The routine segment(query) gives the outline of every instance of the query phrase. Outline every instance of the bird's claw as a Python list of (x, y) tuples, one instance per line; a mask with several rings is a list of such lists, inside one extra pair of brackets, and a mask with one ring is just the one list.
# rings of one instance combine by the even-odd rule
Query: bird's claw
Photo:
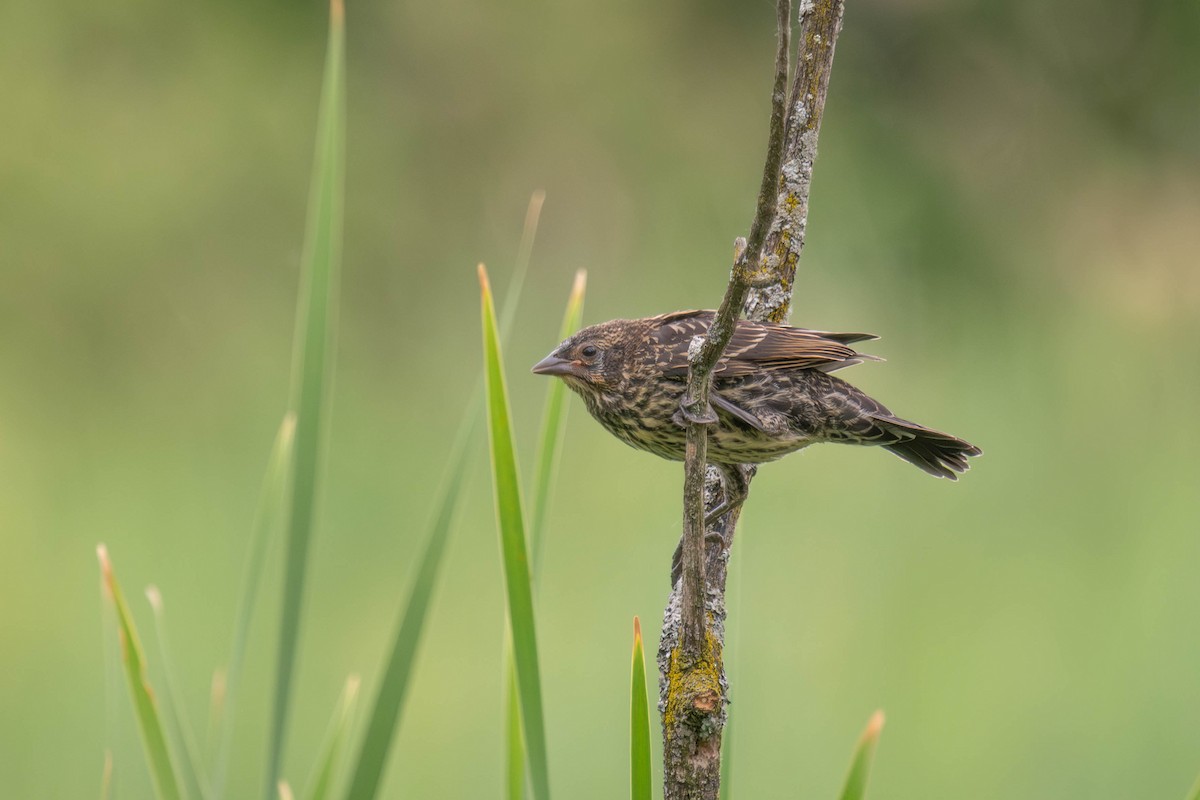
[[(681, 538), (673, 554), (671, 570), (671, 587), (675, 586), (682, 574), (682, 554), (683, 540)], [(723, 548), (726, 547), (727, 541), (724, 534), (719, 531), (706, 531), (704, 538), (705, 544), (720, 544)], [(706, 521), (706, 525), (710, 524)]]
[(712, 424), (717, 422), (718, 418), (712, 406), (708, 404), (706, 404), (704, 413), (700, 414), (693, 413), (685, 399), (680, 405), (679, 409), (673, 414), (672, 421), (681, 427), (685, 427), (689, 424)]
[(704, 522), (706, 530), (712, 526), (722, 517), (740, 508), (748, 495), (748, 485), (749, 477), (745, 471), (748, 467), (736, 465), (730, 465), (719, 468), (722, 474), (722, 481), (723, 497), (720, 503), (706, 514)]
[[(711, 528), (723, 516), (741, 506), (743, 498), (735, 501), (736, 502), (723, 501), (716, 507), (706, 514), (704, 521), (704, 525), (706, 529)], [(715, 536), (723, 541), (723, 535), (718, 532), (709, 532), (708, 536)]]

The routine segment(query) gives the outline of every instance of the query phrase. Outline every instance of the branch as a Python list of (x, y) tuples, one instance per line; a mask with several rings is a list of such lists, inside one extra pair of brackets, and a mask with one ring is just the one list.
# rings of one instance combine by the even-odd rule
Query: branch
[(795, 272), (805, 242), (810, 188), (820, 126), (823, 116), (837, 37), (841, 30), (845, 0), (800, 0), (800, 41), (795, 76), (790, 95), (777, 207), (780, 212), (773, 221), (764, 246), (765, 255), (759, 270), (770, 278), (757, 281), (745, 303), (746, 317), (758, 321), (785, 323), (790, 313)]
[[(715, 508), (723, 490), (717, 469), (707, 468), (707, 425), (718, 421), (709, 403), (712, 373), (733, 334), (739, 313), (760, 321), (784, 322), (788, 316), (796, 266), (804, 243), (812, 170), (836, 38), (841, 26), (844, 0), (800, 0), (800, 46), (790, 100), (786, 99), (791, 8), (790, 0), (777, 0), (778, 39), (768, 149), (756, 211), (747, 240), (737, 239), (729, 286), (706, 337), (696, 337), (689, 349), (689, 378), (680, 408), (687, 425), (680, 581), (674, 585), (665, 613), (658, 657), (660, 676), (660, 709), (664, 730), (664, 800), (700, 799), (713, 800), (718, 797), (721, 735), (724, 726), (727, 687), (721, 655), (724, 641), (726, 567), (740, 509), (735, 507), (712, 525), (707, 537), (704, 524), (705, 508)], [(751, 466), (742, 476), (747, 490), (756, 468)]]
[(689, 350), (689, 373), (687, 389), (680, 405), (687, 423), (685, 466), (683, 576), (684, 654), (699, 658), (704, 629), (704, 596), (703, 546), (704, 514), (703, 491), (707, 445), (707, 425), (718, 421), (709, 403), (712, 372), (731, 339), (751, 284), (752, 274), (749, 263), (759, 264), (767, 230), (776, 214), (780, 167), (784, 150), (786, 91), (790, 45), (791, 0), (779, 0), (777, 7), (778, 42), (775, 67), (776, 73), (772, 96), (772, 113), (766, 162), (750, 238), (736, 240), (734, 262), (726, 292), (706, 337), (696, 337)]

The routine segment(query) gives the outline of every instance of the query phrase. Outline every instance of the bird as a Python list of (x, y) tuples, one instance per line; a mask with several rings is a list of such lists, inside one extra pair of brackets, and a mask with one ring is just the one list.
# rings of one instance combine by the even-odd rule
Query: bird
[[(981, 455), (983, 450), (965, 440), (894, 415), (887, 407), (831, 372), (879, 358), (857, 352), (850, 345), (879, 338), (873, 334), (829, 332), (739, 319), (727, 347), (713, 370), (710, 402), (716, 421), (708, 429), (707, 461), (722, 472), (725, 500), (706, 517), (706, 525), (744, 501), (748, 481), (743, 466), (773, 461), (819, 442), (880, 446), (934, 477), (955, 480), (969, 468), (968, 458)], [(535, 374), (559, 377), (583, 400), (591, 416), (620, 441), (670, 460), (684, 460), (687, 422), (680, 407), (688, 379), (690, 348), (695, 337), (706, 336), (716, 313), (710, 310), (684, 310), (641, 319), (616, 319), (587, 327), (570, 336), (531, 369)]]

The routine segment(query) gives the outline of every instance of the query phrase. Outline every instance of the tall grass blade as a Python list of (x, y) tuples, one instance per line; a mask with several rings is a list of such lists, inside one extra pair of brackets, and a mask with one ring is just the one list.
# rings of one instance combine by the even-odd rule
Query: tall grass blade
[(449, 461), (451, 465), (443, 485), (436, 512), (398, 628), (353, 770), (347, 800), (370, 800), (375, 797), (407, 692), (408, 684), (443, 553), (457, 509), (463, 483), (468, 472), (466, 462), (469, 443), (478, 429), (478, 402), (473, 402), (453, 445)]
[(347, 680), (331, 721), (321, 755), (317, 761), (317, 770), (310, 783), (311, 787), (306, 794), (309, 800), (325, 800), (332, 796), (332, 789), (338, 766), (340, 754), (355, 710), (360, 682), (358, 675), (351, 675)]
[(226, 669), (218, 666), (213, 672), (210, 684), (208, 714), (205, 737), (205, 752), (211, 763), (215, 765), (218, 754), (219, 740), (225, 711), (226, 691)]
[[(548, 386), (535, 460), (530, 540), (534, 580), (537, 580), (546, 518), (552, 486), (556, 476), (561, 453), (562, 434), (566, 423), (566, 383), (560, 380), (551, 380)], [(582, 320), (584, 297), (586, 289), (586, 270), (577, 270), (568, 300), (559, 335), (559, 341), (564, 340), (578, 329)]]
[(100, 800), (108, 800), (112, 795), (112, 781), (113, 763), (111, 750), (106, 749), (103, 767), (100, 795)]
[[(505, 654), (504, 659), (506, 675), (505, 683), (506, 733), (506, 779), (507, 797), (511, 800), (525, 800), (525, 754), (520, 719), (520, 709), (516, 691), (515, 669), (512, 662), (511, 637), (510, 633), (505, 640)], [(528, 206), (514, 273), (500, 318), (501, 341), (506, 343), (514, 321), (517, 304), (511, 301), (520, 296), (531, 256), (545, 195), (543, 190), (533, 192)], [(533, 575), (536, 582), (536, 565)]]
[(154, 694), (148, 681), (144, 653), (128, 607), (111, 565), (106, 548), (102, 543), (96, 548), (103, 581), (116, 613), (124, 671), (132, 698), (139, 729), (157, 797), (161, 800), (178, 800), (186, 796), (182, 791), (171, 756)]
[(487, 413), (496, 511), (500, 534), (517, 680), (532, 792), (535, 800), (549, 800), (548, 766), (532, 597), (531, 575), (517, 465), (502, 364), (501, 350), (491, 292), (485, 269), (480, 264), (479, 273), (481, 287), (483, 339), (487, 396)]
[[(472, 399), (461, 421), (451, 449), (441, 489), (434, 504), (435, 512), (408, 600), (402, 610), (393, 643), (362, 743), (352, 771), (348, 800), (370, 800), (377, 792), (393, 737), (402, 711), (408, 683), (443, 552), (459, 503), (463, 482), (469, 470), (469, 460), (477, 433), (483, 405), (482, 385), (477, 385), (471, 395)], [(539, 189), (531, 195), (515, 269), (503, 307), (502, 335), (506, 337), (514, 321), (545, 196)]]
[(102, 570), (99, 584), (101, 595), (101, 616), (102, 640), (105, 680), (105, 732), (107, 743), (105, 758), (104, 786), (109, 795), (115, 795), (115, 777), (113, 771), (112, 749), (117, 746), (122, 728), (121, 717), (124, 710), (123, 704), (119, 704), (123, 669), (121, 663), (120, 643), (121, 639), (115, 613), (112, 611), (109, 591)]
[(1200, 778), (1198, 778), (1187, 795), (1187, 800), (1200, 800)]
[(648, 698), (643, 643), (639, 618), (635, 616), (631, 679), (630, 752), (630, 800), (651, 800), (652, 793), (650, 727)]
[(437, 511), (397, 633), (358, 759), (348, 796), (353, 800), (374, 798), (407, 690), (407, 685), (443, 552), (458, 505), (458, 500), (467, 471), (465, 462), (468, 442), (474, 435), (478, 425), (478, 413), (471, 413), (456, 438), (450, 460), (452, 467), (441, 496)]
[(877, 743), (884, 724), (884, 716), (882, 711), (875, 711), (859, 739), (849, 773), (840, 800), (861, 800), (865, 795), (870, 771)]
[(528, 203), (513, 273), (500, 314), (500, 328), (502, 341), (507, 341), (515, 321), (520, 298), (528, 271), (541, 214), (545, 199), (545, 191), (540, 189), (532, 192)]
[(240, 589), (228, 669), (214, 673), (210, 707), (210, 731), (216, 730), (216, 751), (211, 784), (211, 796), (216, 800), (223, 798), (231, 752), (236, 708), (251, 627), (266, 569), (267, 555), (283, 524), (286, 506), (296, 427), (296, 414), (289, 412), (283, 418), (274, 441), (260, 492), (249, 544), (249, 554)]
[(203, 779), (201, 769), (202, 760), (198, 744), (178, 687), (169, 641), (161, 592), (153, 584), (144, 591), (152, 608), (166, 692), (163, 701), (164, 716), (174, 752), (184, 754), (179, 760), (179, 772), (189, 795), (199, 798), (208, 798), (208, 791)]
[(506, 680), (505, 691), (506, 725), (505, 729), (506, 751), (506, 797), (510, 800), (524, 800), (526, 789), (526, 754), (524, 744), (524, 735), (521, 724), (521, 712), (518, 686), (512, 652), (511, 631), (509, 631), (505, 641), (505, 665)]
[[(533, 581), (536, 589), (540, 572), (540, 555), (548, 503), (561, 452), (561, 436), (566, 423), (565, 384), (561, 381), (551, 381), (547, 392), (536, 454), (534, 476), (533, 509), (530, 541)], [(519, 715), (519, 703), (514, 695), (516, 684), (510, 639), (506, 641), (506, 685), (507, 797), (511, 800), (523, 800), (525, 783), (524, 767), (525, 755)], [(577, 270), (558, 338), (565, 339), (577, 330), (581, 322), (586, 282), (586, 270)]]
[(295, 455), (288, 501), (287, 550), (272, 719), (263, 797), (270, 800), (276, 791), (284, 749), (294, 664), (296, 659), (308, 550), (314, 521), (319, 467), (323, 455), (324, 419), (332, 373), (336, 319), (336, 300), (342, 236), (344, 134), (344, 13), (341, 0), (331, 0), (330, 25), (314, 167), (305, 240), (293, 362), (291, 410), (296, 413)]

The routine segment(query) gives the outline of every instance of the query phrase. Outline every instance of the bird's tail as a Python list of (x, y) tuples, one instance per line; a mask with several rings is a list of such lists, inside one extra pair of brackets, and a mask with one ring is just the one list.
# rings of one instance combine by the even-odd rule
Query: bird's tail
[(935, 476), (957, 481), (957, 475), (970, 469), (967, 458), (982, 455), (982, 449), (960, 438), (895, 417), (876, 416), (876, 423), (896, 436), (900, 440), (883, 446), (902, 459)]

